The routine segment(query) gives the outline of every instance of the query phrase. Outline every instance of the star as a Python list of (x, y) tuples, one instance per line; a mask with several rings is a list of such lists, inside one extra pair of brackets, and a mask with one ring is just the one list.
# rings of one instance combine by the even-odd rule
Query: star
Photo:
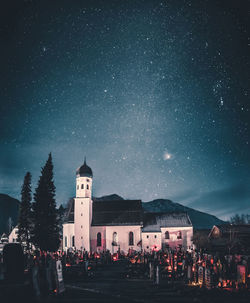
[[(105, 193), (115, 191), (125, 198), (152, 199), (156, 193), (158, 197), (179, 196), (180, 184), (195, 191), (198, 187), (201, 193), (230, 187), (239, 182), (249, 183), (250, 156), (248, 151), (250, 143), (248, 72), (249, 60), (248, 55), (247, 14), (241, 5), (234, 15), (234, 23), (241, 26), (232, 28), (232, 0), (218, 7), (212, 7), (206, 0), (202, 9), (204, 20), (197, 19), (198, 7), (189, 10), (189, 3), (180, 10), (177, 1), (162, 1), (153, 5), (148, 1), (139, 2), (126, 1), (120, 6), (115, 5), (116, 1), (111, 0), (110, 8), (87, 1), (56, 10), (51, 18), (42, 6), (38, 11), (26, 10), (24, 6), (21, 14), (13, 14), (13, 10), (7, 10), (2, 19), (4, 37), (10, 37), (3, 45), (1, 58), (5, 58), (2, 68), (6, 74), (1, 83), (1, 109), (3, 113), (0, 120), (1, 136), (0, 179), (5, 190), (19, 199), (20, 183), (23, 178), (20, 168), (22, 164), (34, 174), (34, 182), (37, 182), (37, 168), (44, 160), (44, 155), (52, 151), (56, 164), (64, 168), (55, 174), (58, 202), (65, 203), (72, 192), (72, 180), (70, 176), (85, 154), (91, 154), (90, 165), (95, 173), (95, 192), (100, 196), (105, 192), (98, 184), (106, 184)], [(18, 32), (13, 30), (14, 20), (20, 27)], [(226, 177), (221, 183), (220, 169)], [(181, 19), (182, 27), (177, 26)], [(12, 147), (17, 150), (12, 153)]]
[(168, 153), (170, 152), (165, 152), (163, 156), (164, 161), (165, 160), (169, 160), (172, 159), (172, 154)]
[(223, 97), (220, 97), (220, 106), (223, 106), (224, 104)]

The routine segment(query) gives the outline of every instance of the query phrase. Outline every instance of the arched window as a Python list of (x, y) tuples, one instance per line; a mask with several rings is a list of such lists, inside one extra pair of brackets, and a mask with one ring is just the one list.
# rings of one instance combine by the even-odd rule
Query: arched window
[(67, 236), (65, 236), (65, 247), (67, 247)]
[(113, 235), (113, 243), (111, 243), (115, 246), (117, 246), (118, 241), (118, 237), (117, 232), (114, 232)]
[(81, 184), (81, 189), (84, 189), (84, 184)]
[(169, 239), (169, 232), (167, 230), (165, 233), (165, 239)]
[(97, 234), (97, 246), (102, 246), (101, 241), (102, 243), (101, 238), (101, 234), (99, 231)]
[(76, 246), (75, 245), (75, 236), (72, 236), (72, 247)]
[(134, 245), (134, 236), (133, 232), (129, 232), (129, 245)]
[(87, 183), (87, 189), (89, 189), (89, 185)]
[(181, 231), (178, 231), (177, 235), (177, 239), (182, 239), (182, 235)]

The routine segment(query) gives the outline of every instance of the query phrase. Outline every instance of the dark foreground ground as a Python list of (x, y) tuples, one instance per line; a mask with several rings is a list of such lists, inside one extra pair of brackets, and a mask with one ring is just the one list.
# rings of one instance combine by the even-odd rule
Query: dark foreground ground
[(92, 279), (82, 278), (75, 278), (65, 282), (66, 290), (63, 294), (40, 299), (39, 300), (32, 296), (32, 291), (29, 285), (14, 285), (16, 286), (4, 285), (0, 286), (0, 303), (23, 302), (62, 302), (68, 303), (81, 302), (87, 303), (92, 302), (117, 302), (121, 303), (126, 302), (146, 302), (150, 303), (173, 302), (179, 303), (180, 302), (189, 303), (193, 302), (202, 303), (221, 303), (225, 302), (250, 303), (250, 292), (234, 292), (218, 290), (204, 290), (197, 287), (184, 286), (180, 281), (173, 284), (169, 284), (163, 280), (159, 286), (154, 285), (152, 281), (140, 279), (124, 279), (125, 265), (122, 261), (117, 263), (100, 267), (96, 270), (95, 275)]

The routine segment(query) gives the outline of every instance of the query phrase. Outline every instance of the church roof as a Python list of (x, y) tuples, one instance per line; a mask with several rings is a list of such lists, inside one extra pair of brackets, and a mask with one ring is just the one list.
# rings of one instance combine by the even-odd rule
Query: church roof
[[(108, 200), (104, 201), (94, 200), (93, 203), (93, 207), (92, 226), (117, 226), (124, 225), (143, 225), (142, 232), (161, 232), (161, 228), (168, 227), (192, 227), (191, 221), (187, 213), (183, 212), (155, 213), (148, 213), (150, 212), (143, 213), (142, 204), (141, 200)], [(64, 223), (74, 223), (74, 199), (70, 199), (68, 203), (67, 210)]]
[(192, 224), (190, 219), (187, 213), (181, 212), (175, 212), (171, 213), (144, 213), (143, 222), (143, 227), (142, 231), (145, 232), (160, 232), (161, 228), (168, 227), (192, 227)]
[(110, 201), (93, 201), (93, 209), (92, 226), (105, 226), (128, 225), (142, 225), (142, 205), (141, 200), (114, 200)]

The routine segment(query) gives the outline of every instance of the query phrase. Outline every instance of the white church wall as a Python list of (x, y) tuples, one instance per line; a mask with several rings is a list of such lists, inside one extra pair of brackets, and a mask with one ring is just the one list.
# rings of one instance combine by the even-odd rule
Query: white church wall
[[(100, 252), (104, 250), (106, 250), (106, 227), (104, 226), (93, 226), (95, 227), (91, 227), (90, 236), (91, 242), (90, 240), (91, 251), (94, 252)], [(100, 233), (101, 233), (101, 243), (97, 243), (97, 234)], [(97, 244), (101, 244), (101, 246), (97, 246)]]
[(86, 197), (91, 198), (92, 182), (92, 178), (88, 177), (83, 177), (77, 176), (76, 181), (76, 197)]
[(74, 213), (75, 231), (75, 245), (77, 250), (81, 250), (84, 249), (88, 251), (90, 251), (90, 228), (92, 217), (92, 202), (90, 198), (83, 198), (77, 197), (79, 198), (75, 198), (75, 209)]
[[(137, 251), (141, 250), (141, 246), (136, 245), (140, 242), (141, 238), (141, 226), (137, 225), (139, 226), (106, 226), (106, 247), (112, 254), (117, 252), (120, 247), (120, 251), (123, 252), (127, 253), (129, 249), (132, 249)], [(134, 239), (133, 244), (134, 245), (129, 245), (129, 232), (133, 232)], [(116, 246), (112, 245), (113, 240), (114, 236), (114, 233), (117, 233), (117, 244)]]
[[(162, 227), (161, 230), (162, 231), (161, 236), (162, 242), (162, 246), (164, 249), (167, 245), (168, 246), (173, 249), (179, 248), (181, 245), (185, 251), (191, 248), (192, 244), (193, 231), (193, 227)], [(169, 234), (169, 239), (165, 239), (165, 233), (168, 232)], [(178, 239), (178, 235), (179, 237), (181, 234), (181, 239)]]
[(148, 252), (155, 250), (157, 251), (161, 249), (161, 232), (142, 232), (142, 249)]
[(74, 242), (73, 238), (75, 234), (74, 229), (74, 223), (67, 223), (63, 224), (63, 250), (67, 250), (69, 248), (74, 246), (73, 243)]

